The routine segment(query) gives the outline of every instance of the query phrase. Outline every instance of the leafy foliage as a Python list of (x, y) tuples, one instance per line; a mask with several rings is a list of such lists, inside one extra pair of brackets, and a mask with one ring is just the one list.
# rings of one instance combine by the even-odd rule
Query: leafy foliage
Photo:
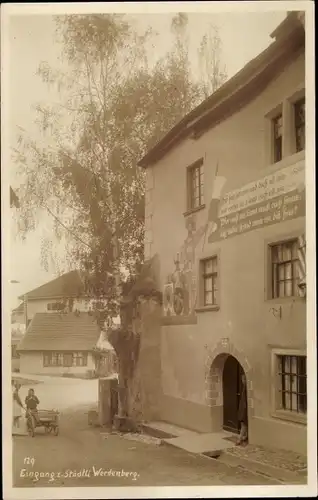
[[(88, 290), (94, 297), (98, 296), (105, 304), (104, 316), (99, 309), (101, 323), (106, 314), (115, 315), (118, 311), (117, 284), (124, 268), (132, 275), (137, 274), (143, 261), (144, 205), (144, 172), (137, 167), (138, 159), (187, 113), (201, 101), (208, 91), (192, 77), (188, 52), (187, 27), (187, 14), (179, 14), (173, 18), (171, 27), (174, 39), (172, 50), (150, 68), (146, 47), (153, 34), (150, 29), (140, 36), (128, 17), (108, 14), (95, 15), (69, 15), (56, 18), (56, 37), (62, 48), (60, 68), (53, 68), (46, 62), (39, 64), (38, 74), (49, 87), (53, 87), (60, 95), (59, 102), (35, 106), (36, 120), (42, 139), (36, 141), (20, 128), (14, 159), (19, 168), (23, 182), (18, 193), (20, 204), (19, 232), (22, 236), (36, 227), (36, 217), (44, 210), (53, 217), (55, 234), (59, 239), (64, 238), (69, 265), (80, 267), (90, 277)], [(213, 91), (223, 80), (219, 67), (219, 51), (207, 69), (213, 72)], [(201, 59), (211, 55), (208, 50), (216, 50), (203, 37), (201, 47)], [(47, 240), (43, 242), (43, 263), (47, 262), (47, 252), (53, 249)]]

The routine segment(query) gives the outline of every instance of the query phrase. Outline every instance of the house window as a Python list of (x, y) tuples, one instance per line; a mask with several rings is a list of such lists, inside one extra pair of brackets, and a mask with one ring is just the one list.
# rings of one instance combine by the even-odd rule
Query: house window
[(272, 286), (272, 298), (294, 297), (298, 295), (298, 283), (299, 279), (298, 266), (298, 242), (297, 238), (292, 240), (271, 246)]
[(306, 380), (307, 376), (306, 363), (306, 356), (288, 355), (278, 355), (279, 397), (279, 402), (282, 409), (292, 412), (301, 413), (307, 413), (307, 385)]
[(63, 366), (63, 353), (53, 352), (52, 354), (51, 352), (51, 357), (49, 361), (49, 365), (52, 366)]
[(282, 148), (283, 126), (283, 120), (282, 113), (281, 113), (272, 119), (272, 123), (273, 145), (273, 162), (275, 163), (281, 161), (282, 157)]
[(305, 149), (305, 98), (303, 98), (294, 103), (294, 122), (295, 132), (296, 152), (301, 151)]
[(82, 352), (74, 352), (73, 355), (73, 366), (87, 366), (87, 354)]
[(50, 355), (45, 353), (43, 356), (43, 366), (45, 367), (50, 366)]
[(73, 354), (71, 353), (64, 353), (63, 359), (63, 363), (64, 367), (71, 367), (73, 364)]
[(217, 257), (213, 257), (202, 261), (203, 273), (202, 277), (203, 279), (203, 305), (206, 306), (218, 305), (218, 284), (217, 261)]
[(204, 204), (204, 178), (203, 163), (200, 159), (200, 162), (197, 162), (192, 166), (188, 169), (188, 183), (189, 209), (192, 210), (196, 209), (200, 207)]
[(72, 354), (70, 354), (71, 358), (69, 363), (67, 356), (69, 356), (70, 355), (60, 352), (51, 352), (47, 353), (43, 353), (43, 365), (44, 367), (53, 366), (59, 367), (64, 366), (72, 366), (73, 359)]
[(69, 353), (57, 352), (52, 352), (48, 353), (43, 353), (43, 367), (54, 366), (58, 367), (62, 366), (64, 367), (81, 366), (87, 366), (87, 354), (82, 352)]
[(59, 311), (64, 309), (65, 307), (64, 303), (62, 302), (56, 302), (52, 303), (48, 303), (47, 306), (47, 310), (50, 311)]

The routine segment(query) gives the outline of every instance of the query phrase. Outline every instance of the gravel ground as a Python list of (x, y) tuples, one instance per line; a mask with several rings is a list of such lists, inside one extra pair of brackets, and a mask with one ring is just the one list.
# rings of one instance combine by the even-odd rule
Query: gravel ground
[(60, 436), (45, 435), (42, 429), (38, 429), (34, 438), (19, 436), (13, 438), (13, 475), (14, 487), (95, 486), (190, 486), (239, 485), (264, 485), (277, 484), (273, 479), (263, 477), (253, 472), (230, 466), (165, 445), (158, 446), (137, 440), (126, 439), (119, 435), (103, 433), (100, 429), (89, 427), (87, 423), (87, 411), (83, 407), (75, 411), (66, 410), (61, 414)]
[(238, 457), (240, 457), (251, 460), (268, 465), (294, 472), (298, 472), (307, 468), (307, 462), (306, 457), (291, 451), (279, 450), (275, 450), (253, 445), (248, 445), (244, 447), (237, 447), (229, 449), (226, 453)]

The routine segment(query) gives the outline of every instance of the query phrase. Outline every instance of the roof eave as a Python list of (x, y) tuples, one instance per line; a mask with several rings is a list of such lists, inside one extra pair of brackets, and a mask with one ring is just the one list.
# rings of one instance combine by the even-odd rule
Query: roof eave
[(292, 24), (293, 37), (285, 37), (279, 38), (268, 47), (260, 54), (246, 65), (235, 75), (229, 80), (213, 94), (185, 117), (172, 129), (139, 161), (138, 166), (146, 168), (160, 159), (172, 146), (183, 138), (189, 135), (193, 130), (199, 126), (201, 122), (206, 120), (206, 116), (210, 116), (222, 105), (226, 106), (228, 100), (233, 98), (243, 92), (247, 85), (257, 78), (271, 71), (271, 68), (275, 65), (277, 58), (281, 57), (281, 52), (291, 52), (301, 37), (296, 35), (300, 33), (304, 40), (304, 32), (303, 25), (299, 20), (295, 23), (293, 19), (288, 25)]
[(288, 11), (287, 15), (283, 21), (279, 24), (271, 34), (271, 38), (278, 40), (280, 38), (286, 37), (290, 35), (293, 30), (294, 30), (298, 23), (301, 19), (301, 14), (303, 14), (299, 11)]
[(78, 346), (70, 347), (67, 348), (63, 347), (63, 349), (59, 349), (59, 347), (50, 347), (49, 349), (37, 348), (29, 348), (25, 347), (17, 348), (17, 352), (34, 352), (38, 353), (49, 352), (55, 351), (53, 352), (74, 352), (81, 351), (85, 352), (94, 353), (95, 351), (95, 344), (92, 346), (88, 347), (78, 348)]
[(89, 295), (77, 294), (71, 294), (50, 296), (40, 296), (32, 297), (27, 293), (17, 298), (20, 300), (24, 300), (26, 297), (28, 301), (31, 300), (52, 300), (63, 299), (78, 298), (83, 300), (88, 299), (89, 299)]
[(69, 292), (69, 290), (79, 289), (81, 288), (77, 288), (80, 284), (76, 284), (67, 282), (65, 288), (66, 292), (58, 295), (48, 294), (50, 295), (44, 295), (32, 296), (33, 293), (34, 295), (37, 291), (47, 289), (47, 287), (51, 285), (55, 282), (55, 283), (59, 280), (63, 280), (68, 275), (74, 274), (78, 274), (77, 275), (82, 286), (83, 284), (83, 279), (82, 272), (78, 269), (74, 269), (69, 271), (46, 283), (27, 292), (19, 297), (20, 300), (24, 300), (25, 296), (29, 299), (43, 299), (60, 298), (77, 297), (83, 293), (77, 293)]

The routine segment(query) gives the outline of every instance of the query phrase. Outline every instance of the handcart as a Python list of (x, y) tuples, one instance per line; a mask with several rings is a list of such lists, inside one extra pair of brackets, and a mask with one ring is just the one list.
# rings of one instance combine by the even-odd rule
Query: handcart
[(34, 437), (35, 433), (35, 428), (40, 427), (44, 427), (44, 429), (46, 434), (53, 433), (56, 437), (59, 433), (59, 412), (56, 410), (36, 410), (38, 411), (27, 410), (26, 416), (27, 422), (27, 429), (29, 436)]

